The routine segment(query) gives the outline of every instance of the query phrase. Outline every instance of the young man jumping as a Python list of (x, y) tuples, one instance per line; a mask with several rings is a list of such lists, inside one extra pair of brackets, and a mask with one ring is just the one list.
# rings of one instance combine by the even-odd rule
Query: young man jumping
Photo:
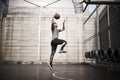
[(66, 46), (67, 42), (64, 40), (58, 38), (59, 34), (59, 32), (61, 32), (65, 30), (65, 20), (64, 20), (62, 29), (57, 29), (58, 27), (57, 23), (54, 21), (54, 19), (59, 19), (61, 17), (57, 18), (56, 17), (56, 15), (59, 13), (56, 13), (52, 18), (51, 27), (52, 35), (51, 48), (51, 53), (50, 58), (49, 67), (52, 71), (53, 67), (53, 59), (58, 45), (62, 45), (60, 49), (59, 53), (66, 53), (66, 51), (64, 51), (64, 47)]

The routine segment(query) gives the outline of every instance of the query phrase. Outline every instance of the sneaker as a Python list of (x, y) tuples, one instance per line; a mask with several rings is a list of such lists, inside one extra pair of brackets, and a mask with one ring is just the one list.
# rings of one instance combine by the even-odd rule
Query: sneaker
[(59, 51), (59, 53), (67, 53), (67, 51)]
[(48, 63), (48, 66), (52, 72), (53, 68), (52, 64)]

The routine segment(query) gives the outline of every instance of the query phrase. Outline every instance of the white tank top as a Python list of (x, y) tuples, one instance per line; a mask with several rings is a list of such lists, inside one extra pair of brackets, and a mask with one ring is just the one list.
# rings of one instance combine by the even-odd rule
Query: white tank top
[(60, 30), (61, 29), (54, 28), (54, 30), (52, 30), (52, 40), (55, 40), (53, 39), (58, 38)]

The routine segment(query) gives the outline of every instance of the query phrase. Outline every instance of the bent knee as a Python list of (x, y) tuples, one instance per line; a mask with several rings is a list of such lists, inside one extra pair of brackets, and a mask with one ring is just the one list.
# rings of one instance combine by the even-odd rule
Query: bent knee
[(64, 44), (67, 44), (67, 41), (64, 41)]

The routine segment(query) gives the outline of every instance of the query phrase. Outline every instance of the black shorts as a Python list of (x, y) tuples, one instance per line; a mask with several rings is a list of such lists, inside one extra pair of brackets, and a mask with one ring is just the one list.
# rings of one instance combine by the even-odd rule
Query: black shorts
[(65, 42), (67, 41), (60, 39), (57, 38), (51, 41), (51, 46), (56, 46), (64, 43)]

